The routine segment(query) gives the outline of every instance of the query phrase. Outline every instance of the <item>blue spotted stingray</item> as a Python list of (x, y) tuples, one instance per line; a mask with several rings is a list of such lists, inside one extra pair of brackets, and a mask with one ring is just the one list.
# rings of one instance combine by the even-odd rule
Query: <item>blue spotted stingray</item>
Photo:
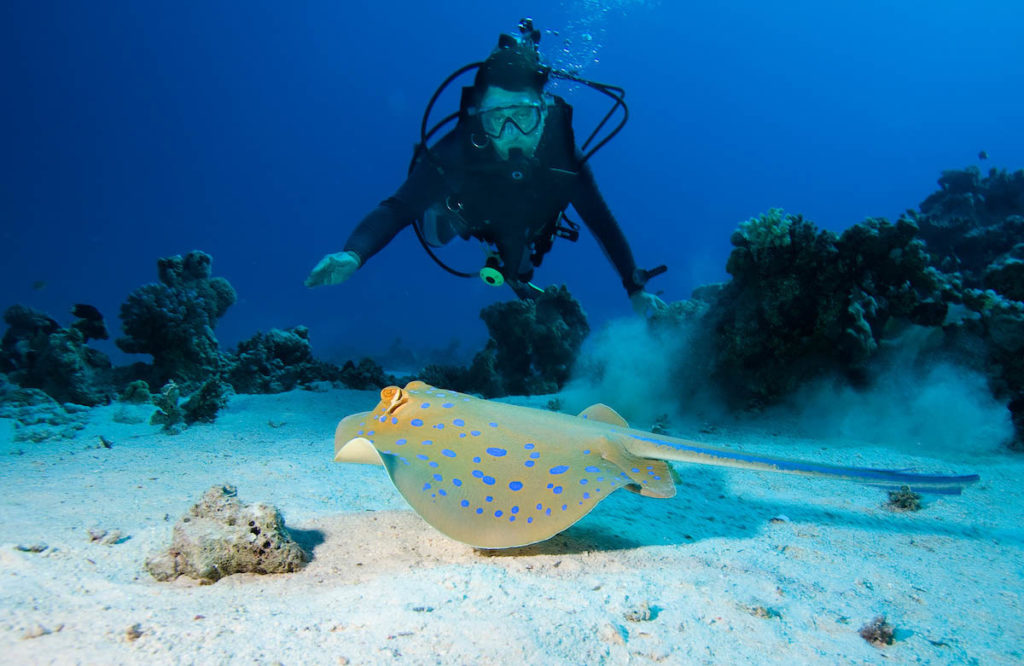
[(335, 434), (335, 462), (382, 464), (403, 497), (427, 523), (453, 539), (481, 548), (510, 548), (546, 540), (574, 524), (620, 487), (648, 497), (667, 498), (675, 495), (674, 473), (667, 460), (849, 480), (888, 487), (907, 486), (916, 491), (958, 495), (963, 487), (980, 479), (977, 475), (953, 476), (922, 475), (903, 471), (839, 466), (747, 453), (629, 428), (621, 416), (605, 405), (595, 404), (576, 416), (484, 400), (415, 381), (402, 388), (393, 386), (382, 389), (380, 402), (372, 412), (355, 414), (340, 421)]

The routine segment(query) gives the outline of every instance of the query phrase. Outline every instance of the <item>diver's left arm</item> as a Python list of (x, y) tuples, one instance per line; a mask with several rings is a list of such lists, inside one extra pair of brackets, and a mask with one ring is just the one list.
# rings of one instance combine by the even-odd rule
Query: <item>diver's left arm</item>
[(579, 168), (571, 198), (571, 203), (598, 242), (605, 254), (614, 266), (632, 302), (634, 309), (643, 314), (648, 310), (658, 310), (665, 304), (657, 297), (644, 291), (644, 285), (637, 281), (637, 267), (629, 244), (622, 230), (600, 192), (589, 164), (585, 163)]

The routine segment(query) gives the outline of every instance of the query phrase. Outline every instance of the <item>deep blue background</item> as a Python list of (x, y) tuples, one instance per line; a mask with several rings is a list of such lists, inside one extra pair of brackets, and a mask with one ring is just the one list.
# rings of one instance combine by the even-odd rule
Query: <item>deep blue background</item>
[[(200, 248), (214, 256), (214, 274), (228, 278), (240, 296), (217, 330), (222, 343), (231, 344), (260, 330), (306, 323), (320, 356), (384, 351), (396, 336), (413, 345), (442, 346), (456, 337), (470, 350), (486, 337), (478, 309), (512, 293), (449, 277), (433, 265), (407, 230), (345, 285), (310, 291), (301, 282), (322, 254), (339, 250), (352, 227), (403, 179), (424, 104), (438, 83), (454, 68), (486, 56), (501, 31), (512, 31), (519, 17), (530, 14), (547, 33), (541, 47), (550, 60), (585, 64), (583, 75), (626, 87), (632, 115), (629, 126), (591, 163), (641, 265), (670, 264), (671, 271), (651, 285), (670, 299), (686, 298), (695, 285), (723, 279), (730, 233), (740, 221), (777, 205), (806, 215), (823, 227), (840, 230), (868, 216), (894, 217), (932, 192), (941, 170), (978, 163), (978, 150), (988, 150), (991, 166), (1024, 166), (1023, 9), (1016, 0), (963, 2), (949, 0), (828, 2), (746, 0), (716, 3), (564, 2), (213, 2), (168, 3), (7, 0), (0, 7), (0, 307), (23, 302), (68, 321), (71, 303), (95, 303), (118, 334), (117, 308), (133, 288), (156, 279), (156, 258)], [(617, 276), (588, 236), (577, 245), (559, 242), (536, 279), (539, 284), (567, 282), (595, 323), (630, 312)], [(606, 107), (600, 95), (564, 88), (582, 126)]]

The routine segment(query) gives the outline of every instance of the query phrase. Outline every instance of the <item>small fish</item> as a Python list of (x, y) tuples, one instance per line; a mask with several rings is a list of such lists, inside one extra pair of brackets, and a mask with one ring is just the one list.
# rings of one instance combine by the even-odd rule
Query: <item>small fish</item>
[(987, 151), (983, 150), (982, 150), (978, 153), (978, 157), (980, 160), (984, 160), (988, 159), (988, 155)]
[(480, 399), (415, 381), (402, 388), (393, 385), (382, 390), (380, 402), (373, 411), (351, 415), (340, 422), (335, 433), (335, 461), (383, 465), (397, 489), (423, 519), (449, 537), (479, 548), (511, 548), (546, 540), (571, 526), (617, 489), (624, 488), (648, 497), (669, 498), (675, 495), (674, 472), (666, 460), (850, 480), (890, 488), (905, 486), (920, 492), (959, 494), (963, 486), (979, 480), (977, 475), (955, 476), (920, 475), (901, 471), (837, 466), (743, 452), (629, 428), (623, 418), (606, 405), (596, 404), (574, 416)]
[(39, 291), (44, 290), (47, 286), (47, 281), (43, 280), (37, 280), (32, 283), (32, 290)]

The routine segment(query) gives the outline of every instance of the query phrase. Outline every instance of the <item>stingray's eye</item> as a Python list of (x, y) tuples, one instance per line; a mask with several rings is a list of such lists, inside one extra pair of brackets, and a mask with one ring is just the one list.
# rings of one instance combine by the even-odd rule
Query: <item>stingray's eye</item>
[[(396, 387), (389, 387), (382, 391), (382, 398), (389, 402), (385, 408), (386, 414), (393, 415), (395, 411), (409, 400), (409, 397), (407, 393), (401, 389)], [(392, 391), (386, 399), (384, 394), (389, 391)]]
[(395, 394), (401, 390), (395, 386), (390, 386), (385, 388), (381, 392), (381, 400), (385, 402), (390, 402)]

